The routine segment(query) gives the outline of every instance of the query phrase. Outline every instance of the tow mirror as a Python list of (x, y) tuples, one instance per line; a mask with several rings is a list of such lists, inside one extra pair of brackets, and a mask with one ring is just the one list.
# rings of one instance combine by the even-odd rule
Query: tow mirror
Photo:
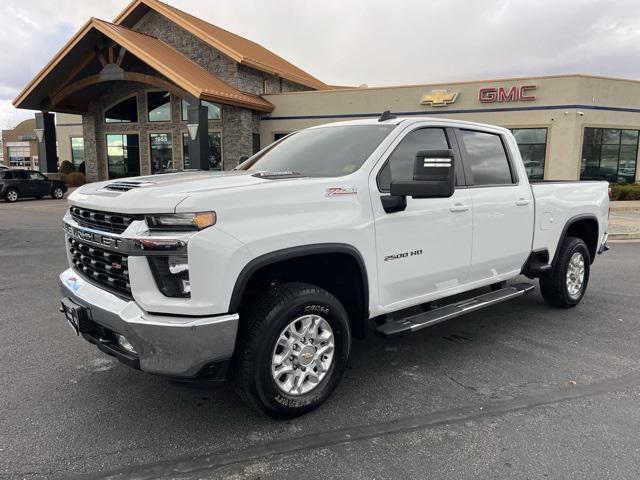
[(390, 194), (393, 196), (409, 196), (415, 198), (447, 198), (453, 195), (455, 188), (455, 162), (453, 150), (422, 150), (417, 153), (415, 159), (413, 175), (413, 179), (409, 181), (391, 181)]

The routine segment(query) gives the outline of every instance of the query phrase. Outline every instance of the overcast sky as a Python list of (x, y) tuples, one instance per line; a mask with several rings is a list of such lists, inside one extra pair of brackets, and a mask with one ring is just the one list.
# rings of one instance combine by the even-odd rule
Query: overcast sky
[[(165, 0), (172, 5), (259, 43), (329, 84), (370, 86), (569, 73), (584, 73), (640, 79), (640, 0), (321, 0)], [(130, 2), (123, 0), (2, 0), (0, 20), (0, 129), (9, 127), (33, 113), (13, 109), (11, 101), (41, 68), (81, 26), (91, 16), (110, 21)]]

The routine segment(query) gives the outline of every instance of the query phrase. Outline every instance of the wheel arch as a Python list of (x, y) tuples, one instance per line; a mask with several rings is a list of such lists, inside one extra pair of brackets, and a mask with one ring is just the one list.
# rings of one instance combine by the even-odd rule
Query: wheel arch
[(599, 235), (599, 223), (597, 217), (592, 214), (582, 214), (570, 218), (565, 224), (561, 233), (553, 258), (552, 265), (556, 262), (561, 246), (566, 237), (570, 236), (582, 239), (587, 246), (590, 256), (590, 262), (593, 263), (597, 251)]
[[(353, 336), (357, 338), (365, 338), (368, 328), (369, 306), (369, 289), (367, 272), (363, 257), (356, 248), (347, 244), (327, 243), (292, 247), (267, 253), (252, 260), (242, 269), (235, 282), (229, 305), (229, 313), (238, 313), (245, 297), (250, 294), (250, 287), (253, 280), (267, 279), (268, 273), (286, 271), (290, 275), (285, 275), (284, 281), (304, 281), (314, 284), (331, 292), (342, 302), (349, 315)], [(328, 274), (327, 269), (340, 265), (341, 271), (334, 276), (323, 276), (322, 273)], [(352, 279), (356, 276), (356, 282), (349, 285), (349, 289), (336, 287), (346, 287), (339, 281)], [(309, 265), (322, 266), (322, 272), (315, 275), (313, 270)]]

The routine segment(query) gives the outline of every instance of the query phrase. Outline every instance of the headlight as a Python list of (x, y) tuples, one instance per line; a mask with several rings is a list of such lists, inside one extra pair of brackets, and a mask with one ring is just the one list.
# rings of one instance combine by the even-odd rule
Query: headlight
[(187, 256), (148, 256), (148, 260), (159, 290), (167, 297), (189, 298), (191, 293), (190, 285), (188, 261)]
[(200, 212), (196, 213), (165, 214), (147, 215), (145, 217), (146, 223), (151, 231), (198, 231), (215, 225), (217, 220), (215, 212)]

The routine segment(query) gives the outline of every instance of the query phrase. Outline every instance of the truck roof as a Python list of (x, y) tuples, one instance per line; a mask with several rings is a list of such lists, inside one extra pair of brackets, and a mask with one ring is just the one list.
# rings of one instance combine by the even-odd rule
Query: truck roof
[(447, 118), (424, 116), (398, 116), (387, 120), (379, 121), (378, 117), (374, 117), (362, 119), (330, 123), (316, 126), (310, 128), (320, 128), (325, 126), (346, 125), (397, 125), (421, 122), (432, 122), (435, 124), (445, 124), (450, 125), (454, 124), (462, 128), (466, 127), (475, 128), (489, 128), (507, 130), (502, 127), (495, 125)]

